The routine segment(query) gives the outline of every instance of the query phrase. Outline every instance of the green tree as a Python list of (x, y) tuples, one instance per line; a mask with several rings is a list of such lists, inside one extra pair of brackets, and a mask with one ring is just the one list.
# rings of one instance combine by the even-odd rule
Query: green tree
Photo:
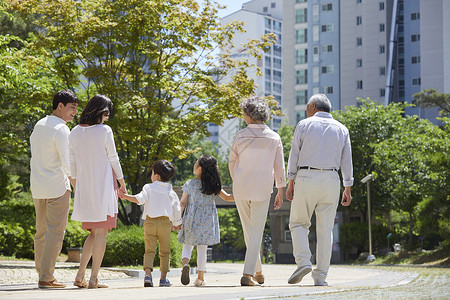
[(288, 161), (294, 133), (295, 129), (295, 127), (293, 126), (289, 126), (287, 122), (287, 120), (285, 120), (285, 121), (280, 128), (278, 132), (280, 136), (282, 143), (284, 156), (285, 166), (287, 169), (287, 165)]
[[(387, 106), (379, 105), (369, 99), (361, 100), (361, 107), (347, 106), (345, 111), (337, 111), (333, 112), (334, 118), (342, 123), (349, 129), (352, 149), (354, 184), (352, 188), (352, 192), (353, 200), (350, 209), (358, 209), (361, 213), (364, 219), (367, 217), (367, 204), (366, 185), (361, 183), (360, 180), (370, 173), (379, 173), (379, 167), (374, 161), (374, 153), (377, 145), (381, 142), (388, 139), (401, 129), (405, 104), (393, 103)], [(383, 216), (392, 209), (391, 196), (382, 184), (383, 179), (379, 178), (371, 183), (371, 196), (372, 200), (371, 207), (374, 215)]]
[[(35, 23), (39, 28), (38, 39), (29, 46), (47, 51), (48, 56), (55, 59), (57, 73), (68, 87), (82, 90), (88, 98), (98, 92), (110, 97), (114, 101), (115, 115), (109, 122), (115, 133), (116, 144), (129, 187), (136, 194), (150, 179), (152, 162), (162, 158), (169, 159), (176, 156), (183, 158), (191, 151), (185, 147), (193, 132), (206, 134), (206, 124), (210, 122), (221, 125), (224, 120), (239, 115), (239, 102), (254, 92), (254, 82), (247, 74), (249, 63), (245, 60), (233, 60), (226, 51), (216, 56), (217, 50), (229, 48), (235, 32), (242, 31), (242, 24), (235, 22), (221, 27), (217, 14), (218, 4), (214, 1), (206, 1), (201, 5), (191, 0), (82, 0), (78, 1), (68, 0), (38, 0), (18, 1), (8, 0), (12, 8), (27, 16), (37, 16)], [(241, 46), (245, 52), (256, 57), (274, 41), (271, 34)], [(140, 210), (133, 205), (133, 223), (139, 220)]]
[(377, 144), (374, 155), (374, 161), (379, 166), (377, 174), (382, 179), (383, 185), (388, 192), (392, 195), (392, 206), (394, 210), (407, 212), (409, 217), (408, 232), (408, 245), (411, 250), (413, 243), (413, 237), (414, 229), (417, 217), (417, 205), (428, 196), (431, 189), (428, 187), (442, 188), (439, 176), (436, 169), (432, 167), (432, 162), (434, 154), (441, 151), (442, 135), (443, 131), (426, 119), (419, 119), (415, 116), (405, 116), (401, 121), (401, 130), (396, 131), (391, 137)]
[(63, 85), (55, 75), (52, 66), (52, 60), (48, 60), (38, 52), (24, 48), (18, 49), (14, 47), (15, 43), (28, 45), (26, 42), (17, 37), (0, 35), (0, 161), (0, 200), (11, 196), (6, 190), (13, 175), (20, 176), (15, 180), (26, 189), (29, 185), (29, 156), (27, 152), (29, 148), (29, 137), (35, 123), (40, 117), (51, 110), (51, 97), (54, 91)]
[(413, 103), (419, 106), (430, 108), (437, 107), (441, 109), (440, 114), (443, 116), (450, 116), (450, 94), (440, 93), (434, 89), (426, 89), (421, 92), (413, 95), (414, 99)]

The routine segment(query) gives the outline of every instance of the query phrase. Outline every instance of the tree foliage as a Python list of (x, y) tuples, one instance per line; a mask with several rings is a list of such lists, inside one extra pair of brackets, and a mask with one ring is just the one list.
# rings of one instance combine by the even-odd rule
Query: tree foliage
[[(114, 117), (109, 122), (115, 134), (117, 148), (128, 183), (133, 193), (137, 193), (143, 185), (150, 181), (152, 163), (158, 159), (183, 158), (192, 151), (184, 147), (194, 131), (205, 135), (207, 122), (212, 122), (219, 125), (226, 119), (239, 115), (239, 102), (254, 92), (254, 83), (247, 73), (249, 63), (245, 60), (233, 60), (226, 51), (219, 55), (217, 50), (229, 48), (235, 31), (242, 31), (242, 24), (237, 21), (221, 27), (217, 13), (219, 6), (215, 1), (205, 1), (201, 5), (191, 0), (79, 0), (28, 0), (22, 1), (8, 0), (10, 7), (25, 16), (38, 16), (34, 23), (39, 29), (36, 40), (29, 44), (30, 49), (39, 49), (55, 60), (55, 71), (67, 87), (75, 89), (88, 98), (97, 93), (107, 95), (114, 102)], [(263, 36), (257, 41), (251, 41), (242, 47), (249, 55), (257, 56), (273, 42), (272, 36)]]
[[(369, 100), (361, 100), (361, 107), (347, 107), (345, 112), (335, 112), (334, 117), (349, 128), (351, 140), (355, 182), (352, 191), (354, 207), (358, 209), (366, 216), (367, 212), (367, 204), (366, 186), (359, 181), (368, 174), (373, 174), (376, 178), (371, 184), (372, 211), (375, 216), (385, 219), (394, 210), (401, 215), (407, 215), (408, 246), (413, 247), (414, 237), (418, 235), (436, 240), (436, 233), (440, 232), (440, 241), (447, 237), (449, 232), (449, 163), (450, 141), (448, 119), (443, 119), (445, 125), (442, 129), (427, 120), (419, 119), (415, 116), (404, 115), (406, 104), (392, 103), (387, 106), (379, 105)], [(427, 227), (434, 223), (432, 227)]]
[(440, 93), (435, 89), (426, 89), (421, 92), (413, 95), (414, 99), (414, 103), (419, 106), (430, 108), (435, 107), (441, 108), (440, 112), (441, 116), (450, 116), (450, 94)]

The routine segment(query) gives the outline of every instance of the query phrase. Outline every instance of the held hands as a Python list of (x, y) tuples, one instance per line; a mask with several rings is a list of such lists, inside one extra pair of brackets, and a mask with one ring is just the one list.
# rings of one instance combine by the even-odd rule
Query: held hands
[(177, 231), (181, 230), (182, 225), (181, 224), (177, 226), (172, 226), (172, 231)]

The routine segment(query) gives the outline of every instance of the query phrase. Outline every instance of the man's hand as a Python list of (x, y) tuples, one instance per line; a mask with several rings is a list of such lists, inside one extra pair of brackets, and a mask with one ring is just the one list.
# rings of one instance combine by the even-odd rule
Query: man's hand
[(349, 206), (352, 200), (351, 191), (351, 187), (349, 186), (347, 187), (345, 187), (342, 197), (341, 205), (342, 204), (344, 206)]
[(286, 198), (290, 201), (294, 200), (293, 199), (294, 193), (294, 180), (289, 180), (288, 187), (286, 191)]

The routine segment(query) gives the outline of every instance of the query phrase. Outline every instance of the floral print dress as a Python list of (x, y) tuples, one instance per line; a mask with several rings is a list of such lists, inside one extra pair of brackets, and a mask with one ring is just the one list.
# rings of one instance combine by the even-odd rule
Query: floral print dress
[(214, 245), (220, 243), (220, 236), (218, 215), (214, 199), (215, 199), (216, 195), (206, 195), (201, 192), (201, 180), (197, 179), (188, 180), (183, 187), (183, 191), (189, 195), (188, 199), (182, 218), (182, 228), (178, 234), (178, 241), (183, 244), (196, 246), (199, 245)]

